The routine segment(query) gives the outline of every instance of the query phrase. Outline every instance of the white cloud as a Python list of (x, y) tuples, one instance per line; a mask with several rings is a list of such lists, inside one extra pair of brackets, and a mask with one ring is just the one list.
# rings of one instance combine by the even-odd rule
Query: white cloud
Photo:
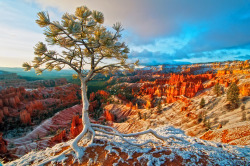
[(168, 37), (170, 38), (162, 38), (157, 40), (152, 44), (141, 45), (131, 46), (131, 50), (134, 51), (138, 52), (142, 52), (146, 50), (150, 52), (156, 52), (170, 54), (174, 54), (176, 51), (181, 49), (187, 45), (190, 39), (184, 38), (172, 37)]
[(24, 61), (30, 61), (32, 60), (34, 56), (33, 52), (34, 52), (33, 48), (38, 41), (44, 41), (44, 38), (42, 34), (25, 30), (15, 28), (11, 27), (4, 25), (6, 26), (0, 26), (0, 32), (1, 30), (0, 37), (0, 57), (1, 61), (0, 62), (0, 66), (21, 66)]

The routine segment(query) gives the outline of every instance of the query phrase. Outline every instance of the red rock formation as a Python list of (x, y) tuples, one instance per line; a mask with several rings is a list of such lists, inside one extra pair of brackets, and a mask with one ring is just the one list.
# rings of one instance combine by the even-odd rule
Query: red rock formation
[(201, 139), (215, 141), (219, 142), (228, 143), (234, 145), (248, 145), (249, 143), (250, 130), (250, 126), (248, 125), (240, 125), (242, 126), (233, 127), (226, 129), (220, 129), (209, 131), (203, 134), (204, 135), (200, 137)]
[(229, 83), (227, 82), (225, 82), (225, 87), (228, 87), (229, 85)]
[(227, 71), (225, 70), (218, 70), (217, 73), (216, 77), (217, 76), (222, 76), (227, 74)]
[(153, 106), (153, 105), (152, 101), (147, 100), (146, 106), (144, 106), (148, 109), (152, 108)]
[(7, 153), (8, 149), (7, 151), (7, 141), (2, 138), (2, 135), (4, 134), (0, 133), (0, 154), (3, 154)]
[(183, 111), (187, 111), (187, 107), (185, 106), (184, 105), (181, 109), (181, 113)]
[(62, 131), (54, 136), (54, 138), (53, 136), (50, 140), (51, 143), (59, 143), (63, 141), (67, 140), (66, 134), (66, 130), (64, 130)]
[(235, 74), (249, 74), (250, 73), (249, 70), (233, 70), (232, 73)]
[(8, 98), (4, 98), (3, 101), (5, 106), (10, 106)]
[[(13, 139), (12, 141), (15, 145), (16, 149), (15, 147), (11, 154), (20, 155), (24, 155), (33, 150), (37, 148), (45, 148), (49, 146), (49, 140), (43, 137), (47, 137), (51, 132), (52, 131), (56, 131), (63, 128), (64, 129), (70, 128), (70, 126), (72, 119), (75, 114), (81, 114), (82, 109), (82, 105), (76, 105), (74, 106), (61, 111), (56, 114), (51, 118), (44, 121), (31, 132), (30, 132), (26, 135), (22, 137)], [(38, 136), (42, 139), (39, 141), (35, 141), (33, 140), (37, 140)]]
[(2, 123), (3, 122), (4, 114), (2, 109), (0, 109), (0, 123)]
[(90, 94), (89, 101), (93, 101), (95, 98), (95, 93), (93, 92)]
[(109, 95), (111, 95), (107, 92), (103, 90), (98, 90), (97, 93), (98, 94), (103, 97), (108, 98)]
[(250, 65), (249, 61), (247, 60), (245, 61), (244, 62), (244, 68), (248, 68)]
[(197, 93), (199, 91), (204, 89), (202, 82), (200, 81), (201, 82), (197, 82), (199, 83), (195, 85), (195, 93)]
[(17, 108), (17, 103), (16, 105), (15, 99), (16, 98), (13, 97), (9, 98), (9, 103), (10, 107), (15, 108)]
[(72, 120), (70, 132), (71, 138), (75, 138), (82, 130), (83, 128), (82, 123), (82, 119), (78, 117), (80, 116), (77, 115), (75, 116), (74, 116)]
[(26, 110), (22, 110), (20, 113), (20, 118), (22, 123), (25, 124), (31, 124), (31, 118), (30, 113)]
[(131, 108), (133, 107), (133, 103), (132, 102), (128, 102), (127, 104), (126, 102), (126, 107)]
[(19, 96), (15, 96), (15, 103), (18, 104), (20, 103), (20, 99)]
[(217, 77), (222, 76), (228, 74), (237, 74), (235, 75), (240, 74), (249, 74), (250, 73), (249, 70), (245, 69), (247, 70), (243, 69), (244, 70), (240, 69), (235, 69), (237, 70), (228, 71), (230, 70), (218, 70), (217, 73), (216, 77), (217, 75)]
[(99, 105), (98, 101), (96, 100), (91, 102), (90, 103), (89, 108), (89, 112), (94, 112), (94, 111)]
[(0, 97), (0, 108), (4, 107), (3, 106), (3, 101)]
[(106, 121), (112, 121), (113, 123), (114, 119), (114, 115), (111, 113), (109, 112), (111, 111), (106, 111), (108, 110), (104, 111), (104, 116), (106, 119)]
[[(189, 98), (191, 98), (195, 96), (197, 92), (204, 89), (202, 82), (213, 78), (215, 76), (212, 74), (204, 74), (196, 75), (170, 74), (170, 78), (167, 80), (158, 80), (152, 83), (145, 83), (140, 89), (139, 94), (144, 95), (150, 95), (150, 99), (153, 100), (155, 96), (162, 97), (160, 96), (165, 96), (167, 97), (166, 101), (167, 103), (171, 103), (181, 99), (177, 96), (185, 96)], [(165, 87), (163, 83), (164, 82), (168, 85), (166, 86)]]
[(90, 116), (92, 116), (93, 117), (96, 112), (94, 111), (98, 110), (103, 109), (103, 107), (107, 104), (107, 100), (110, 95), (109, 93), (103, 90), (98, 90), (95, 94), (93, 91), (90, 95), (89, 102), (90, 100), (89, 108)]
[(242, 96), (250, 96), (250, 83), (245, 83), (239, 87), (240, 93)]
[(132, 110), (137, 110), (138, 109), (138, 105), (137, 102), (135, 106), (132, 106)]
[(9, 116), (9, 111), (8, 107), (3, 107), (3, 112), (5, 116)]

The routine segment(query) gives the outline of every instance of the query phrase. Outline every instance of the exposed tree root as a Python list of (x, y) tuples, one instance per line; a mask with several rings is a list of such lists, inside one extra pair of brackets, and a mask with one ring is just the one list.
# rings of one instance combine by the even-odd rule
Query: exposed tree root
[[(151, 133), (153, 135), (157, 138), (165, 142), (166, 142), (170, 139), (175, 140), (184, 141), (186, 140), (183, 140), (173, 135), (168, 137), (164, 137), (160, 135), (157, 134), (154, 130), (150, 129), (146, 130), (146, 131), (134, 133), (126, 134), (121, 133), (115, 129), (109, 126), (107, 126), (96, 124), (91, 124), (91, 125), (94, 129), (95, 130), (106, 134), (120, 136), (123, 140), (125, 136), (126, 137), (131, 137), (147, 134)], [(112, 130), (114, 132), (109, 132), (105, 130), (101, 129), (98, 129), (101, 128)], [(154, 143), (150, 140), (142, 144), (144, 145), (151, 142), (152, 143)], [(139, 144), (138, 144), (138, 146), (143, 146)], [(99, 128), (97, 128), (98, 126)]]
[(54, 157), (48, 159), (44, 161), (43, 160), (41, 164), (40, 162), (38, 166), (42, 166), (52, 161), (55, 161), (63, 155), (70, 151), (72, 149), (70, 148), (64, 151), (60, 154), (56, 156), (52, 156)]
[[(82, 131), (73, 141), (70, 145), (70, 148), (66, 150), (60, 154), (56, 156), (54, 156), (46, 160), (39, 164), (39, 166), (41, 166), (53, 161), (55, 161), (63, 155), (72, 150), (75, 152), (75, 160), (79, 162), (81, 162), (81, 160), (84, 154), (86, 148), (90, 146), (93, 143), (95, 136), (100, 136), (110, 138), (112, 137), (109, 135), (118, 136), (124, 141), (133, 146), (141, 146), (145, 145), (149, 143), (154, 143), (154, 141), (150, 140), (144, 142), (139, 144), (137, 143), (132, 142), (124, 137), (131, 137), (138, 136), (151, 133), (153, 135), (157, 138), (167, 143), (169, 139), (175, 140), (184, 141), (174, 136), (164, 137), (160, 135), (159, 135), (154, 131), (151, 129), (146, 130), (146, 131), (128, 134), (124, 134), (111, 127), (98, 124), (93, 124), (89, 123), (89, 125), (85, 125), (85, 126)], [(87, 138), (88, 142), (84, 148), (79, 146), (78, 145), (79, 142), (88, 133), (91, 133), (91, 137)], [(100, 133), (96, 133), (96, 131), (98, 132)]]

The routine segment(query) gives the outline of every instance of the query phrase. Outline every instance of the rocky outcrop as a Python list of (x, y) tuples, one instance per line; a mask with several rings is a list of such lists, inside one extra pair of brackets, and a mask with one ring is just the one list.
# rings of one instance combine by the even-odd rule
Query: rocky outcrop
[(58, 141), (66, 139), (65, 134), (67, 137), (66, 130), (59, 133), (58, 134), (58, 135), (50, 139), (48, 136), (52, 133), (54, 133), (59, 130), (70, 129), (70, 126), (72, 119), (76, 114), (81, 115), (82, 107), (81, 105), (76, 105), (72, 107), (61, 111), (55, 115), (51, 118), (48, 119), (43, 122), (32, 131), (23, 137), (18, 138), (14, 139), (8, 139), (7, 141), (15, 146), (14, 148), (10, 150), (12, 154), (14, 154), (18, 156), (21, 156), (35, 149), (42, 149), (54, 144), (55, 142), (53, 141)]
[[(107, 92), (103, 90), (99, 90), (96, 92), (92, 92), (90, 95), (89, 101), (90, 103), (89, 108), (89, 112), (91, 117), (95, 117), (95, 119), (101, 118), (99, 117), (102, 116), (100, 115), (105, 116), (105, 120), (107, 118), (110, 120), (112, 120), (112, 118), (110, 114), (109, 113), (105, 114), (104, 110), (103, 112), (103, 108), (104, 108), (106, 104), (109, 104), (108, 99), (110, 96), (111, 95)], [(114, 118), (113, 119), (114, 121)]]
[(250, 96), (250, 83), (249, 82), (247, 83), (245, 83), (241, 85), (240, 84), (239, 91), (242, 96)]
[[(103, 165), (107, 166), (114, 165), (134, 165), (138, 166), (151, 165), (174, 165), (172, 166), (179, 165), (248, 165), (249, 162), (248, 147), (240, 147), (218, 143), (214, 143), (186, 136), (183, 131), (167, 126), (161, 126), (152, 130), (164, 137), (168, 138), (168, 140), (164, 142), (154, 137), (150, 134), (134, 138), (127, 137), (126, 140), (133, 142), (140, 142), (151, 141), (155, 144), (147, 144), (142, 147), (138, 146), (133, 146), (127, 143), (123, 140), (112, 137), (107, 138), (103, 137), (98, 137), (91, 146), (86, 146), (80, 145), (83, 150), (84, 148), (84, 154), (81, 159), (81, 163), (75, 161), (75, 155), (72, 149), (66, 144), (57, 144), (56, 146), (37, 152), (33, 152), (24, 156), (18, 160), (6, 164), (7, 166), (14, 165), (40, 165), (49, 158), (55, 158), (56, 155), (63, 154), (57, 161), (48, 162), (47, 165), (51, 165), (55, 163), (58, 165)], [(66, 154), (66, 150), (70, 152)]]
[(156, 95), (158, 97), (166, 96), (166, 102), (168, 103), (172, 103), (176, 101), (181, 99), (180, 96), (191, 98), (195, 96), (197, 92), (198, 92), (204, 89), (203, 82), (204, 82), (213, 78), (214, 78), (214, 74), (206, 74), (194, 75), (174, 74), (170, 74), (168, 79), (157, 80), (152, 83), (147, 83), (143, 84), (140, 88), (139, 94), (142, 96), (143, 95), (149, 95), (150, 101), (146, 101), (146, 108), (148, 108), (156, 106), (156, 103), (152, 103)]
[(106, 110), (105, 112), (104, 110), (104, 116), (106, 120), (106, 121), (110, 121), (113, 122), (114, 120), (114, 116), (111, 112), (110, 114), (110, 111)]
[[(104, 107), (105, 113), (106, 114), (101, 117), (100, 117), (99, 121), (100, 121), (103, 119), (101, 118), (106, 119), (106, 118), (112, 120), (114, 122), (121, 122), (125, 120), (129, 116), (137, 114), (138, 110), (134, 110), (129, 107), (129, 108), (123, 105), (121, 105), (109, 104)], [(106, 113), (107, 112), (109, 113)]]
[(195, 96), (197, 92), (204, 89), (202, 82), (203, 82), (212, 78), (213, 76), (213, 74), (209, 74), (195, 75), (185, 75), (187, 76), (181, 75), (171, 74), (171, 76), (169, 80), (167, 82), (168, 85), (163, 92), (164, 93), (162, 94), (167, 96), (167, 103), (171, 103), (177, 100), (178, 100), (177, 96), (185, 96), (191, 98)]
[(241, 74), (249, 74), (250, 72), (250, 70), (246, 69), (240, 70), (242, 69), (237, 69), (235, 70), (219, 70), (217, 71), (217, 75), (215, 76), (223, 76), (229, 74), (227, 75), (234, 74), (234, 75)]
[(231, 72), (227, 70), (218, 70), (217, 73), (216, 77), (217, 76), (223, 76), (227, 74), (231, 74)]
[[(80, 89), (78, 85), (68, 84), (67, 85), (48, 88), (40, 88), (33, 90), (28, 90), (26, 91), (24, 87), (14, 88), (12, 87), (6, 88), (0, 91), (0, 130), (4, 131), (9, 129), (14, 128), (20, 124), (27, 124), (31, 125), (34, 119), (40, 119), (33, 124), (37, 125), (40, 121), (50, 117), (57, 111), (66, 107), (71, 106), (80, 102)], [(53, 82), (57, 85), (60, 85), (60, 83)]]
[(245, 123), (245, 124), (238, 126), (225, 129), (221, 128), (221, 129), (214, 130), (210, 130), (203, 134), (200, 138), (206, 140), (214, 141), (219, 142), (226, 143), (234, 145), (249, 145), (250, 143), (250, 126), (248, 122)]
[(51, 144), (59, 143), (63, 141), (67, 140), (66, 131), (67, 130), (64, 130), (62, 131), (51, 138), (50, 141)]
[(26, 110), (22, 110), (20, 113), (20, 118), (22, 123), (25, 124), (29, 124), (30, 126), (31, 122), (31, 118), (30, 113)]
[(82, 130), (83, 128), (82, 123), (82, 119), (77, 115), (75, 116), (73, 116), (70, 130), (70, 134), (71, 138), (75, 138)]
[(3, 154), (7, 153), (8, 149), (7, 151), (7, 141), (2, 138), (2, 135), (4, 134), (0, 133), (0, 154)]

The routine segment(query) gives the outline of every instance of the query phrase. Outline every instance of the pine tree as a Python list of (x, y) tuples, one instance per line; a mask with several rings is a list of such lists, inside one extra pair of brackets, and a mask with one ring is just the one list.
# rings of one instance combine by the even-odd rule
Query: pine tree
[[(127, 63), (129, 48), (124, 42), (121, 42), (121, 33), (123, 30), (121, 23), (117, 23), (113, 25), (112, 29), (107, 28), (103, 25), (104, 21), (104, 16), (101, 12), (93, 10), (94, 11), (89, 10), (85, 5), (77, 8), (74, 14), (65, 13), (60, 21), (53, 21), (52, 22), (47, 12), (39, 12), (36, 22), (40, 27), (45, 28), (44, 34), (46, 37), (46, 44), (40, 41), (34, 48), (35, 57), (31, 64), (26, 62), (22, 65), (27, 72), (33, 68), (34, 68), (37, 74), (42, 74), (46, 70), (50, 71), (54, 69), (58, 71), (62, 70), (66, 66), (74, 70), (76, 73), (73, 78), (79, 78), (81, 83), (82, 111), (82, 117), (83, 129), (81, 133), (71, 142), (69, 150), (74, 150), (76, 159), (80, 161), (84, 153), (84, 148), (78, 146), (78, 142), (86, 135), (91, 135), (91, 138), (87, 137), (88, 143), (86, 146), (90, 146), (93, 142), (97, 131), (102, 133), (105, 135), (115, 135), (120, 137), (129, 144), (141, 146), (153, 141), (149, 141), (139, 144), (131, 142), (124, 137), (137, 136), (150, 133), (164, 141), (168, 139), (159, 135), (151, 129), (141, 132), (130, 134), (123, 134), (111, 127), (99, 124), (94, 124), (90, 122), (88, 111), (89, 107), (89, 103), (87, 95), (87, 83), (100, 73), (105, 75), (116, 72), (118, 70), (126, 70), (133, 71), (134, 67), (138, 65), (139, 60), (134, 63)], [(44, 165), (53, 160), (53, 158), (40, 163), (40, 165)], [(55, 50), (49, 49), (49, 45), (54, 46)]]
[(217, 97), (221, 95), (221, 85), (220, 87), (219, 83), (216, 83), (213, 89), (213, 91), (216, 95)]
[(162, 109), (161, 100), (160, 100), (157, 105), (157, 113), (161, 114), (162, 113)]
[(210, 130), (211, 128), (211, 126), (210, 119), (207, 119), (206, 123), (205, 121), (206, 130)]
[(200, 102), (200, 108), (203, 108), (205, 105), (205, 101), (203, 97)]
[(239, 101), (239, 89), (237, 85), (235, 84), (237, 83), (232, 83), (227, 92), (227, 100), (230, 101), (231, 105), (233, 109), (237, 108)]
[(141, 112), (138, 112), (138, 118), (141, 119), (142, 119)]

